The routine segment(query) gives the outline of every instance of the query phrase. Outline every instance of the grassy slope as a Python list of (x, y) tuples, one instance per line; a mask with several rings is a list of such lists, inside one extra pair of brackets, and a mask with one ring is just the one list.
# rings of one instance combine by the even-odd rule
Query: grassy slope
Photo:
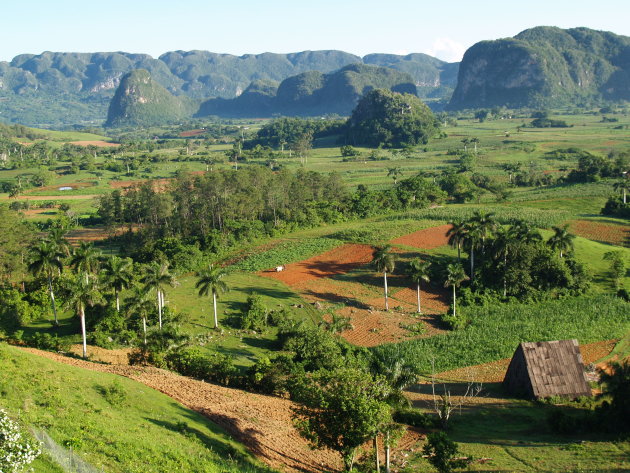
[[(0, 405), (21, 418), (24, 423), (43, 429), (60, 445), (70, 446), (84, 459), (94, 466), (106, 472), (172, 472), (176, 471), (197, 472), (258, 472), (269, 471), (248, 453), (243, 446), (232, 440), (223, 430), (200, 415), (185, 408), (166, 396), (137, 382), (109, 374), (99, 373), (64, 365), (16, 349), (0, 343)], [(59, 470), (44, 459), (38, 460), (35, 471), (39, 473), (55, 473)], [(123, 393), (118, 398), (104, 395), (104, 389), (112, 388)]]

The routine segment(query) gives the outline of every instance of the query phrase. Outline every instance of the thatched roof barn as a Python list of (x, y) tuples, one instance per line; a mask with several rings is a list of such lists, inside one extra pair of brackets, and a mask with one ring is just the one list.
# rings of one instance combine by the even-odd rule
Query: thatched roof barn
[(583, 363), (577, 339), (543, 342), (531, 342), (521, 343), (516, 350), (506, 373), (503, 383), (505, 390), (512, 395), (529, 398), (541, 398), (553, 396), (572, 398), (580, 396), (591, 396), (591, 391), (585, 376)]

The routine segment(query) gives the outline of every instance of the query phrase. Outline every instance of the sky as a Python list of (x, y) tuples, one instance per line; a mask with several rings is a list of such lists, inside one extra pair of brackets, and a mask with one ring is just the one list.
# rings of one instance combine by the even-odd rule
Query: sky
[(149, 54), (155, 58), (168, 51), (196, 49), (240, 55), (267, 52), (284, 53), (308, 50), (338, 49), (362, 56), (371, 53), (402, 53), (423, 52), (450, 62), (461, 60), (466, 49), (479, 41), (513, 36), (525, 29), (541, 25), (558, 26), (564, 28), (583, 26), (630, 36), (630, 0), (573, 1), (557, 0), (498, 1), (470, 0), (431, 1), (421, 0), (311, 0), (307, 2), (299, 0), (189, 0), (108, 0), (103, 2), (86, 0), (0, 0), (3, 21), (0, 27), (0, 61), (9, 61), (19, 53), (39, 54), (45, 51), (80, 52), (120, 51)]

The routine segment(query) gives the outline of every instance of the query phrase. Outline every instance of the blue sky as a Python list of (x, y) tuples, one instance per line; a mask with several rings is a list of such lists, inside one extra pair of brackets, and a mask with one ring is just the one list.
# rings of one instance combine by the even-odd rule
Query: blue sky
[(539, 25), (567, 27), (584, 26), (630, 36), (630, 0), (573, 1), (555, 0), (498, 1), (468, 0), (435, 1), (413, 0), (320, 0), (304, 2), (297, 0), (247, 0), (217, 1), (114, 0), (102, 1), (82, 0), (36, 0), (24, 1), (2, 0), (2, 22), (0, 29), (0, 61), (11, 60), (16, 54), (49, 51), (72, 51), (76, 52), (119, 51), (148, 53), (155, 57), (167, 51), (200, 49), (233, 54), (272, 52), (282, 53), (306, 50), (337, 49), (361, 55), (373, 52), (397, 53), (424, 52), (449, 61), (459, 61), (464, 51), (477, 41), (512, 36), (527, 28)]

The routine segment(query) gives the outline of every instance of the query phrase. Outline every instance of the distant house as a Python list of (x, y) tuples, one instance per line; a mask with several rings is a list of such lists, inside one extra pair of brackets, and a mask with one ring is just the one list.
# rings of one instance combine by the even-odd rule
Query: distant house
[(583, 363), (577, 339), (543, 342), (531, 342), (521, 343), (516, 350), (510, 363), (502, 385), (509, 394), (520, 397), (533, 398), (543, 398), (553, 396), (572, 398), (580, 396), (591, 396), (591, 391), (585, 376)]

